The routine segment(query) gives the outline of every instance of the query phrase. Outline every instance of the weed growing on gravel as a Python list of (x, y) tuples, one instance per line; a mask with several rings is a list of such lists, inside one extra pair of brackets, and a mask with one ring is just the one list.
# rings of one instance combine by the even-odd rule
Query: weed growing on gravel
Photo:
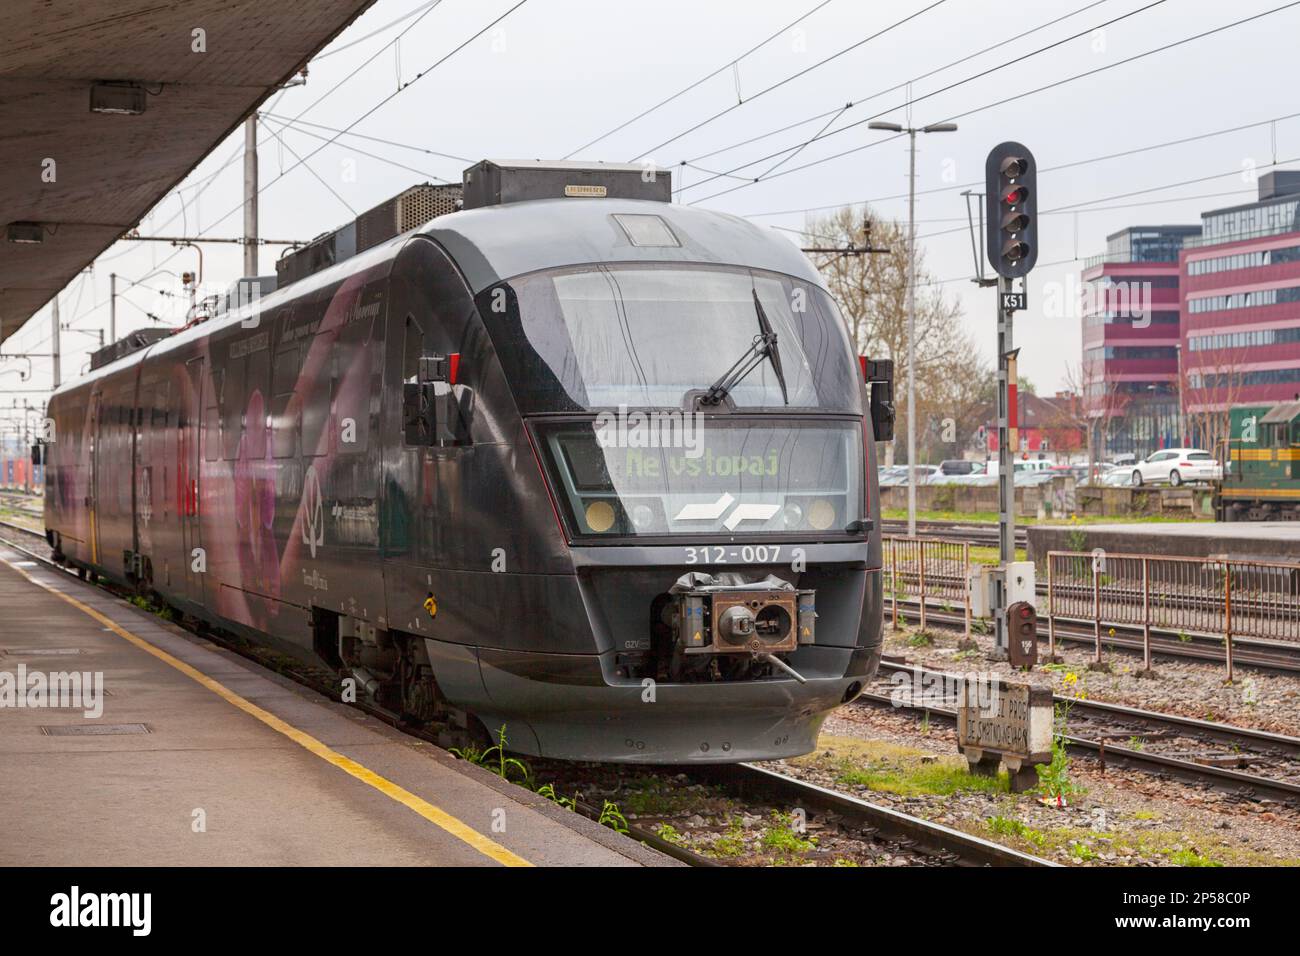
[(1214, 861), (1207, 856), (1198, 853), (1191, 849), (1184, 849), (1169, 853), (1169, 860), (1177, 866), (1188, 867), (1219, 867), (1223, 864)]
[(675, 846), (682, 847), (686, 846), (686, 840), (683, 834), (682, 834), (669, 824), (663, 823), (656, 828), (655, 833), (667, 843)]
[(627, 834), (629, 830), (628, 822), (615, 803), (606, 799), (603, 805), (598, 821), (600, 825), (607, 826), (623, 834)]
[(1055, 724), (1052, 745), (1052, 758), (1049, 764), (1039, 764), (1035, 766), (1039, 779), (1038, 792), (1058, 805), (1063, 805), (1067, 797), (1083, 792), (1083, 788), (1074, 783), (1070, 777), (1070, 760), (1066, 750), (1069, 703), (1057, 704), (1055, 712)]
[(1089, 862), (1098, 859), (1098, 855), (1089, 848), (1086, 844), (1076, 842), (1071, 844), (1069, 848), (1069, 855), (1082, 862)]
[(760, 840), (761, 846), (779, 857), (786, 858), (816, 849), (817, 841), (815, 837), (802, 837), (791, 828), (789, 820), (778, 811), (771, 812), (771, 822), (766, 825)]
[(512, 773), (519, 774), (519, 779), (515, 781), (527, 786), (532, 777), (531, 769), (522, 761), (516, 758), (506, 756), (507, 748), (506, 726), (502, 724), (497, 733), (497, 744), (482, 750), (472, 745), (461, 748), (449, 748), (452, 754), (469, 762), (488, 770), (509, 781)]
[(745, 832), (742, 820), (737, 817), (731, 819), (724, 834), (719, 836), (705, 852), (712, 857), (731, 858), (742, 856), (746, 852), (745, 839)]

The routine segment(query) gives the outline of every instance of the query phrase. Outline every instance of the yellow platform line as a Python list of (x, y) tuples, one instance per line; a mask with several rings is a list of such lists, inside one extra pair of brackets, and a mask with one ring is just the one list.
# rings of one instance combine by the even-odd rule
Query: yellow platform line
[(478, 832), (450, 814), (335, 750), (236, 693), (197, 669), (127, 630), (106, 616), (73, 597), (34, 578), (7, 560), (6, 563), (34, 584), (65, 601), (129, 642), (167, 664), (315, 755), (408, 808), (486, 856), (506, 866), (533, 866), (529, 862)]

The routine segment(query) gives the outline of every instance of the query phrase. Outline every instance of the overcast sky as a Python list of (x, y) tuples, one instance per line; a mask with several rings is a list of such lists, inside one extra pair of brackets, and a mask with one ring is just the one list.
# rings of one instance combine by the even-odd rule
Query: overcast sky
[[(1040, 209), (1070, 208), (1042, 218), (1040, 262), (1030, 279), (1030, 308), (1016, 323), (1022, 370), (1045, 393), (1062, 386), (1066, 364), (1079, 362), (1078, 318), (1040, 313), (1050, 285), (1078, 277), (1079, 259), (1104, 251), (1106, 234), (1129, 225), (1196, 222), (1203, 210), (1251, 200), (1254, 170), (1300, 158), (1300, 118), (1272, 120), (1300, 111), (1296, 91), (1300, 5), (1123, 65), (1124, 59), (1283, 5), (1283, 0), (1037, 0), (1015, 4), (985, 0), (870, 2), (863, 0), (527, 0), (500, 24), (447, 59), (354, 127), (355, 132), (465, 159), (565, 156), (738, 57), (807, 11), (812, 15), (704, 84), (573, 156), (610, 162), (649, 158), (679, 174), (682, 159), (706, 169), (757, 177), (789, 154), (754, 162), (808, 141), (851, 100), (826, 133), (875, 115), (906, 124), (907, 82), (913, 79), (911, 121), (918, 126), (958, 117), (959, 131), (920, 138), (917, 169), (919, 245), (946, 294), (960, 298), (970, 328), (986, 357), (994, 353), (993, 293), (970, 286), (973, 267), (961, 189), (983, 179), (983, 157), (1000, 140), (1020, 140), (1034, 152), (1040, 167)], [(268, 113), (331, 128), (285, 131), (283, 146), (264, 129), (261, 136), (261, 232), (267, 238), (307, 240), (411, 185), (436, 177), (459, 182), (463, 161), (347, 136), (310, 157), (306, 167), (295, 164), (325, 144), (302, 130), (331, 137), (475, 34), (518, 0), (449, 0), (358, 43), (366, 35), (427, 4), (429, 0), (380, 0), (311, 65), (308, 84), (282, 93)], [(907, 140), (868, 130), (865, 123), (810, 144), (757, 184), (686, 168), (681, 200), (790, 228), (803, 227), (807, 209), (868, 200), (881, 217), (906, 218)], [(178, 318), (179, 273), (196, 267), (196, 252), (152, 243), (117, 243), (61, 295), (64, 320), (89, 331), (106, 326), (109, 272), (145, 283), (129, 289), (118, 306), (118, 333), (150, 323), (144, 311)], [(142, 234), (240, 235), (242, 132), (223, 143), (141, 223)], [(206, 246), (203, 279), (215, 290), (242, 271), (239, 246)], [(50, 325), (48, 307), (6, 343), (5, 352), (44, 351)], [(1250, 124), (1252, 128), (1056, 171), (1053, 167)], [(915, 18), (766, 94), (756, 93), (913, 14)], [(91, 336), (65, 334), (64, 379), (81, 369)], [(936, 91), (1077, 33), (1080, 37), (979, 79)], [(1100, 68), (1095, 74), (961, 116), (1028, 90)], [(949, 68), (955, 61), (1060, 18), (1059, 22)], [(49, 385), (49, 360), (35, 359), (32, 384)], [(19, 376), (5, 375), (2, 406), (10, 405)], [(261, 272), (271, 273), (278, 250), (263, 248)], [(803, 121), (802, 125), (740, 147), (737, 143)], [(375, 53), (374, 61), (329, 92)], [(1098, 31), (1099, 24), (1142, 10)], [(390, 43), (404, 29), (399, 51)]]

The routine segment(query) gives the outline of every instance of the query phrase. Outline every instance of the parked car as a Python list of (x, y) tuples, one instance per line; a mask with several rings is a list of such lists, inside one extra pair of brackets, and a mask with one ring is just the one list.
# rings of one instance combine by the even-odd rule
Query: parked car
[(943, 475), (966, 475), (982, 473), (985, 465), (981, 462), (960, 459), (942, 461), (939, 466), (939, 473)]
[(1158, 451), (1133, 466), (1130, 476), (1131, 485), (1138, 486), (1148, 483), (1157, 484), (1166, 482), (1175, 487), (1189, 481), (1202, 481), (1221, 480), (1223, 472), (1220, 465), (1209, 452), (1201, 449), (1177, 448)]

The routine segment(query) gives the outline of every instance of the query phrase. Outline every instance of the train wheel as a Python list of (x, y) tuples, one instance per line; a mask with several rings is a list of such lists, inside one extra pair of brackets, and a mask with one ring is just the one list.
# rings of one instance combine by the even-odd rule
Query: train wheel
[(1173, 470), (1170, 474), (1169, 478), (1171, 486), (1176, 487), (1181, 486), (1183, 482), (1179, 471)]

